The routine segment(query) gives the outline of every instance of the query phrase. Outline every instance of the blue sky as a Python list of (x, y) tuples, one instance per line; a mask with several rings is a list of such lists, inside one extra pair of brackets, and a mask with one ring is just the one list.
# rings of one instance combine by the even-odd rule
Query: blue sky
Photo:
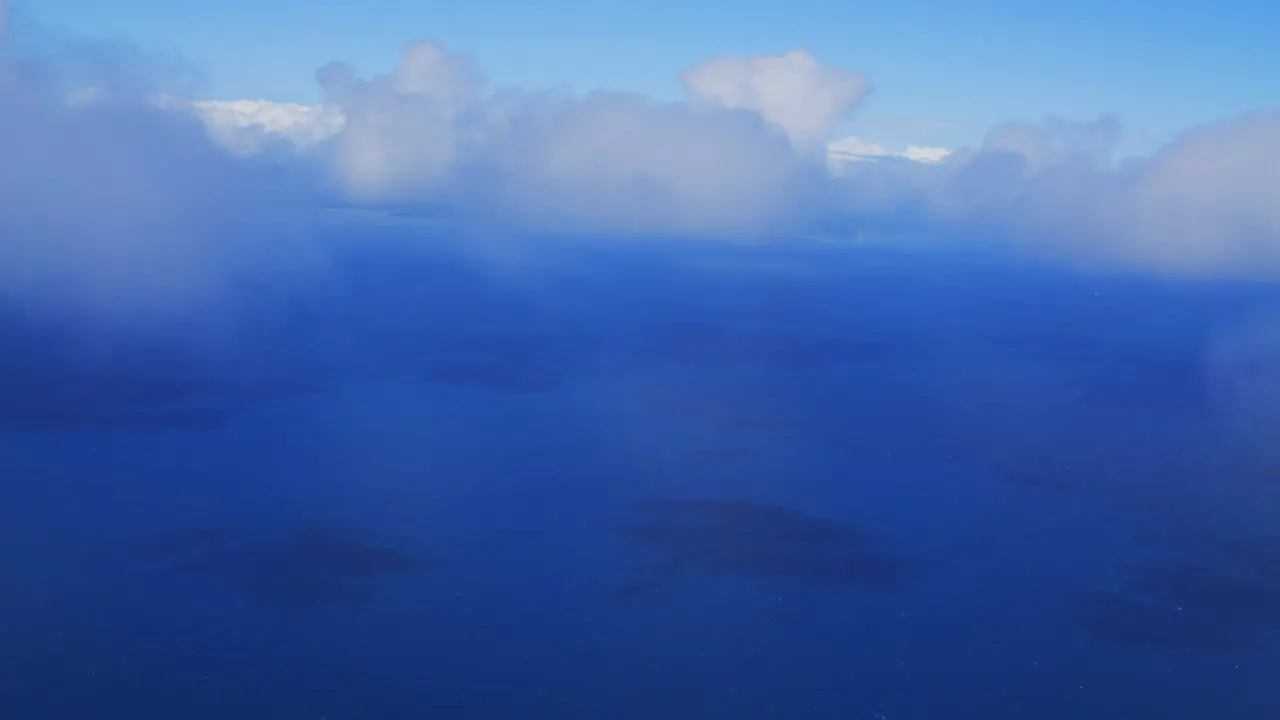
[(1005, 120), (1038, 120), (1049, 114), (1084, 120), (1113, 111), (1124, 121), (1126, 150), (1147, 150), (1192, 124), (1223, 119), (1280, 98), (1280, 43), (1273, 42), (1280, 9), (1260, 0), (1231, 0), (1219, 3), (1159, 2), (1152, 0), (1051, 2), (900, 0), (844, 4), (812, 0), (694, 3), (663, 0), (641, 3), (603, 3), (593, 0), (427, 2), (306, 0), (230, 0), (220, 3), (176, 3), (169, 0), (15, 0), (14, 8), (44, 23), (83, 35), (127, 39), (143, 46), (181, 52), (208, 72), (210, 97), (316, 101), (313, 70), (331, 59), (352, 62), (364, 73), (389, 71), (406, 42), (428, 39), (474, 55), (493, 82), (533, 88), (620, 89), (673, 98), (680, 95), (679, 71), (718, 56), (775, 54), (797, 46), (809, 47), (827, 64), (867, 73), (875, 93), (841, 129), (893, 147), (912, 143), (954, 146), (974, 142), (990, 127)]

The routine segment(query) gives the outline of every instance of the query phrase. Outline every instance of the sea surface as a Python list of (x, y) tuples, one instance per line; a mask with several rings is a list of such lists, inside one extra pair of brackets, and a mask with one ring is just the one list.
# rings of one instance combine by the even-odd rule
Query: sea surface
[(1276, 720), (1280, 700), (1280, 290), (1267, 284), (1163, 278), (1040, 263), (1024, 256), (928, 243), (732, 245), (674, 240), (459, 239), (409, 223), (331, 228), (325, 265), (302, 277), (251, 286), (209, 316), (169, 328), (67, 326), (10, 311), (0, 323), (0, 719), (267, 720), (826, 718), (845, 720)]

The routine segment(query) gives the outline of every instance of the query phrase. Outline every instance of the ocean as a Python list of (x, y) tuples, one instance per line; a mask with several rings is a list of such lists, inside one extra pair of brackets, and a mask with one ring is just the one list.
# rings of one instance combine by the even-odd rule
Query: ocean
[(1169, 278), (1042, 263), (1028, 256), (935, 244), (713, 243), (675, 240), (457, 239), (407, 223), (333, 229), (328, 265), (305, 278), (244, 287), (228, 306), (176, 328), (53, 326), (13, 311), (0, 325), (0, 715), (0, 719), (270, 720), (823, 718), (847, 720), (1273, 720), (1280, 716), (1280, 339), (1280, 291), (1268, 284)]

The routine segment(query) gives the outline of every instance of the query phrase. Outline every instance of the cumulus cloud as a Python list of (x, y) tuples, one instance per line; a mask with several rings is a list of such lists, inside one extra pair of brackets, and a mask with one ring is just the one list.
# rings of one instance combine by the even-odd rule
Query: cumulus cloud
[(1034, 248), (1072, 261), (1113, 264), (1177, 275), (1280, 274), (1280, 112), (1258, 111), (1236, 119), (1189, 130), (1150, 156), (1118, 159), (1112, 154), (1121, 129), (1115, 117), (1080, 123), (1052, 119), (1041, 124), (1013, 123), (994, 128), (977, 148), (961, 148), (936, 164), (852, 165), (843, 182), (852, 209), (862, 215), (907, 218), (938, 233), (987, 238)]
[(1226, 271), (1249, 272), (1261, 268), (1280, 269), (1280, 111), (1258, 111), (1229, 122), (1194, 129), (1182, 135), (1150, 158), (1133, 162), (1095, 186), (1092, 210), (1102, 231), (1132, 259), (1176, 272)]
[(345, 119), (344, 130), (330, 150), (337, 181), (348, 194), (367, 200), (392, 200), (428, 197), (458, 170), (484, 120), (485, 106), (479, 102), (483, 83), (470, 58), (460, 54), (452, 54), (435, 45), (417, 44), (407, 47), (393, 73), (366, 80), (357, 77), (352, 69), (335, 62), (320, 69), (316, 75), (330, 106), (336, 107)]
[(775, 57), (739, 58), (733, 57), (713, 60), (684, 72), (681, 78), (696, 104), (752, 111), (782, 130), (798, 150), (815, 151), (825, 146), (836, 124), (857, 106), (870, 89), (867, 79), (858, 73), (822, 65), (816, 56), (807, 50), (797, 49)]
[(195, 113), (204, 123), (216, 142), (236, 154), (251, 155), (270, 151), (280, 141), (295, 149), (303, 149), (324, 141), (342, 131), (346, 121), (341, 113), (332, 108), (291, 103), (279, 103), (266, 100), (201, 101), (191, 103), (162, 99), (156, 101), (161, 107), (178, 108), (185, 107)]
[[(804, 212), (814, 184), (822, 181), (821, 161), (796, 153), (785, 129), (757, 112), (719, 103), (657, 103), (637, 95), (599, 91), (583, 97), (514, 91), (488, 92), (471, 59), (430, 44), (410, 45), (391, 74), (362, 80), (350, 68), (333, 63), (317, 73), (328, 104), (337, 107), (345, 119), (345, 129), (320, 151), (329, 157), (333, 182), (349, 197), (364, 200), (442, 200), (522, 222), (601, 232), (749, 233), (777, 229)], [(821, 115), (832, 116), (830, 96), (819, 94), (810, 99)]]
[(952, 150), (915, 145), (897, 153), (853, 137), (830, 142), (835, 125), (864, 99), (869, 83), (858, 73), (826, 67), (804, 49), (764, 58), (725, 58), (709, 61), (682, 74), (690, 101), (660, 104), (636, 95), (600, 92), (584, 96), (489, 90), (473, 59), (430, 44), (410, 45), (392, 73), (367, 79), (338, 63), (316, 73), (327, 98), (322, 115), (341, 119), (315, 147), (334, 187), (349, 198), (366, 201), (442, 200), (490, 218), (596, 231), (744, 234), (785, 232), (829, 216), (893, 227), (895, 223), (963, 237), (1018, 242), (1061, 256), (1181, 273), (1220, 273), (1280, 268), (1280, 225), (1275, 218), (1278, 127), (1274, 114), (1262, 113), (1189, 132), (1148, 158), (1116, 160), (1113, 153), (1123, 128), (1113, 116), (1087, 122), (1011, 122), (992, 129), (976, 147)]

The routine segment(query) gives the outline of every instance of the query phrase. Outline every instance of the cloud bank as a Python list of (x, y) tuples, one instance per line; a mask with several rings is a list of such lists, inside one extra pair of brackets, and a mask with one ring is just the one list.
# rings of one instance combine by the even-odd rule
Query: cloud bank
[[(580, 96), (489, 87), (473, 58), (432, 44), (412, 44), (389, 73), (366, 78), (344, 63), (330, 63), (315, 73), (325, 99), (319, 108), (257, 101), (189, 102), (108, 52), (45, 53), (37, 62), (6, 51), (0, 58), (0, 296), (9, 303), (40, 303), (73, 312), (161, 315), (215, 298), (309, 256), (302, 213), (321, 195), (359, 203), (443, 203), (463, 218), (511, 228), (593, 233), (787, 237), (831, 226), (924, 230), (941, 239), (1000, 241), (1069, 258), (1186, 275), (1280, 272), (1280, 113), (1263, 110), (1226, 122), (1191, 130), (1149, 157), (1116, 159), (1112, 151), (1122, 128), (1112, 117), (1089, 122), (1011, 123), (994, 129), (973, 149), (910, 148), (900, 153), (850, 139), (830, 145), (835, 130), (868, 97), (869, 81), (858, 73), (823, 65), (815, 55), (800, 49), (770, 57), (715, 59), (682, 73), (687, 99), (662, 103), (635, 94), (599, 91)], [(831, 157), (849, 161), (830, 173)]]
[(327, 100), (292, 132), (311, 136), (308, 152), (322, 158), (330, 186), (341, 196), (362, 201), (442, 201), (517, 223), (593, 232), (652, 232), (686, 234), (777, 235), (827, 222), (925, 229), (942, 237), (985, 238), (1072, 259), (1180, 274), (1229, 274), (1280, 271), (1280, 121), (1272, 110), (1189, 131), (1150, 157), (1116, 159), (1114, 148), (1123, 131), (1118, 120), (1013, 122), (992, 129), (977, 147), (949, 149), (914, 146), (898, 153), (851, 137), (831, 143), (834, 129), (866, 99), (870, 83), (859, 73), (824, 66), (814, 54), (798, 49), (773, 57), (715, 59), (681, 73), (688, 100), (661, 104), (636, 95), (601, 91), (582, 96), (489, 89), (472, 58), (429, 44), (414, 44), (389, 74), (362, 79), (348, 65), (330, 64), (316, 73)]
[(819, 143), (865, 94), (865, 82), (858, 75), (825, 69), (807, 52), (756, 60), (714, 61), (686, 73), (691, 102), (658, 103), (634, 94), (599, 91), (584, 96), (488, 90), (471, 59), (433, 45), (410, 45), (393, 73), (364, 80), (346, 66), (333, 64), (317, 72), (327, 103), (345, 118), (344, 130), (318, 151), (327, 157), (333, 183), (345, 196), (365, 200), (443, 200), (523, 223), (595, 232), (754, 233), (777, 231), (807, 214), (825, 179)]
[(909, 212), (941, 232), (958, 231), (981, 234), (1077, 260), (1108, 263), (1178, 275), (1243, 275), (1280, 272), (1280, 112), (1261, 110), (1233, 120), (1191, 129), (1149, 157), (1115, 159), (1112, 152), (1121, 130), (1114, 117), (1079, 124), (1054, 119), (1038, 125), (1013, 123), (993, 129), (977, 149), (962, 149), (931, 167), (896, 168), (890, 177), (872, 172), (852, 172), (849, 191), (868, 213)]

